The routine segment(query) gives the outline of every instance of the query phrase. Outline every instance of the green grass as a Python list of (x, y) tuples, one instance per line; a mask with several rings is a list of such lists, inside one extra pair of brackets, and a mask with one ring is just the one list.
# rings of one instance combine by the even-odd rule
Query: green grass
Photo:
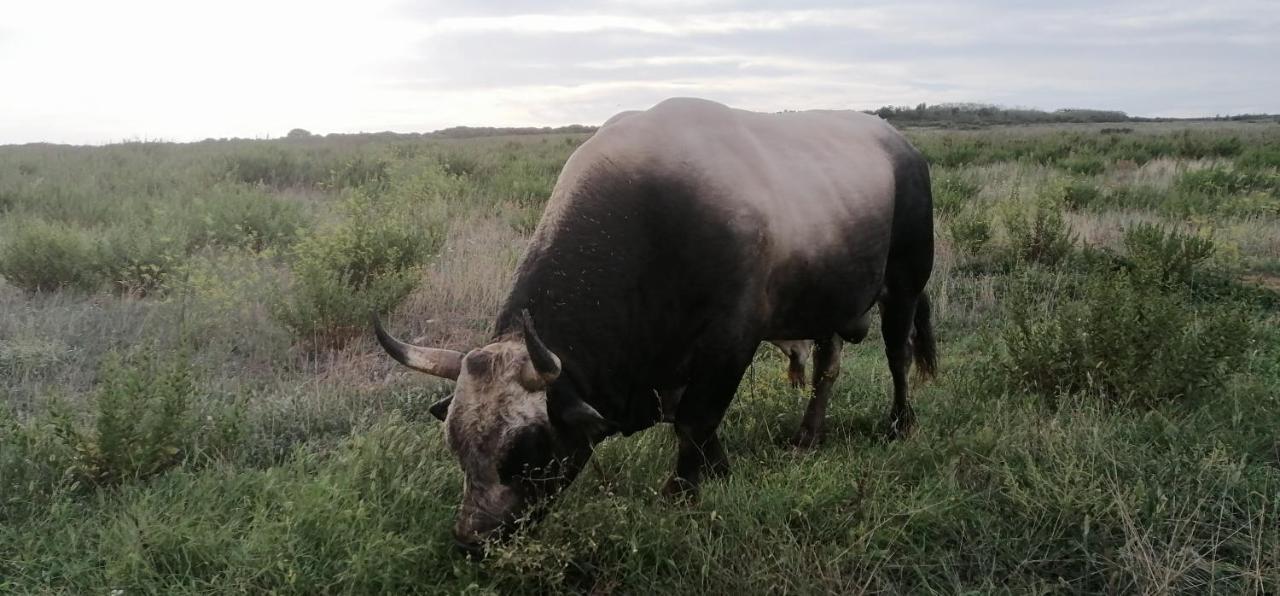
[(561, 165), (584, 134), (439, 140), (392, 136), (73, 147), (0, 146), (0, 593), (540, 593), (1181, 592), (1272, 593), (1280, 591), (1280, 216), (1275, 159), (1280, 131), (1273, 123), (1133, 123), (1122, 135), (1096, 124), (906, 131), (933, 161), (939, 209), (938, 257), (930, 286), (944, 367), (937, 381), (914, 385), (918, 430), (903, 442), (882, 439), (890, 382), (877, 335), (846, 349), (825, 443), (805, 453), (788, 446), (806, 399), (786, 384), (782, 356), (763, 347), (722, 427), (733, 474), (707, 483), (697, 503), (672, 503), (657, 494), (675, 459), (671, 432), (663, 427), (609, 441), (544, 521), (475, 564), (453, 554), (448, 536), (462, 478), (426, 408), (449, 387), (405, 371), (383, 356), (359, 325), (369, 305), (385, 310), (395, 333), (429, 343), (465, 349), (482, 338)]

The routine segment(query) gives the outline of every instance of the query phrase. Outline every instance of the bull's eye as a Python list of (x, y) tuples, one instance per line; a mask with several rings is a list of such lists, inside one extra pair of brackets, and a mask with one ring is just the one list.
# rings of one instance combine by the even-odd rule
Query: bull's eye
[(551, 437), (546, 429), (540, 426), (531, 426), (523, 429), (510, 441), (498, 468), (500, 480), (505, 484), (542, 479), (551, 472), (550, 467), (554, 459)]

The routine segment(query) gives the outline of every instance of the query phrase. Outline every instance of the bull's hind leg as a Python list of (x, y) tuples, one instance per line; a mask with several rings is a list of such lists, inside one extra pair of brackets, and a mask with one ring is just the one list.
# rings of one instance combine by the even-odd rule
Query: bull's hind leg
[(813, 393), (800, 426), (792, 440), (793, 445), (802, 448), (810, 448), (818, 444), (824, 432), (827, 406), (840, 369), (840, 356), (843, 343), (837, 335), (825, 340), (818, 341), (814, 343)]
[(889, 365), (893, 383), (893, 399), (892, 408), (889, 415), (887, 432), (890, 439), (898, 439), (909, 433), (914, 423), (914, 413), (909, 403), (908, 375), (911, 363), (911, 353), (910, 338), (919, 294), (890, 288), (881, 299), (881, 324), (886, 356)]
[(811, 346), (811, 342), (806, 340), (780, 340), (770, 342), (780, 349), (788, 357), (788, 379), (792, 387), (799, 388), (804, 386), (807, 354)]

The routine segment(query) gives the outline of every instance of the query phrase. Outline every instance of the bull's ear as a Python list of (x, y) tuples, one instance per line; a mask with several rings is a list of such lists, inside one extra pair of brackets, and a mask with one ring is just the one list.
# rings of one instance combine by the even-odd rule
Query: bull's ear
[(446, 418), (448, 410), (454, 396), (451, 395), (438, 401), (429, 407), (429, 411), (434, 417), (443, 422)]
[(568, 427), (580, 432), (591, 440), (599, 440), (618, 431), (617, 425), (603, 417), (597, 410), (585, 402), (576, 399), (566, 405), (559, 415)]

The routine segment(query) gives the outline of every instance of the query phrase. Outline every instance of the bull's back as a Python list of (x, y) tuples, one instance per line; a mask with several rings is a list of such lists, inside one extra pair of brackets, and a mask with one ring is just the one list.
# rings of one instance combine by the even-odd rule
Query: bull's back
[[(722, 287), (766, 326), (763, 332), (775, 338), (806, 338), (828, 333), (837, 320), (858, 318), (872, 303), (879, 292), (890, 244), (895, 204), (895, 161), (907, 142), (879, 118), (852, 112), (807, 112), (765, 114), (736, 110), (704, 100), (678, 99), (665, 101), (651, 109), (614, 118), (581, 147), (567, 163), (548, 208), (548, 220), (556, 220), (557, 213), (582, 211), (568, 206), (580, 195), (575, 190), (595, 184), (600, 176), (625, 179), (637, 184), (652, 179), (685, 187), (679, 200), (697, 202), (691, 209), (652, 198), (653, 218), (672, 217), (671, 225), (653, 227), (663, 243), (696, 243), (689, 258), (705, 257), (705, 263), (686, 263), (687, 275), (723, 276), (725, 266), (736, 271), (737, 280), (688, 285), (692, 288)], [(707, 227), (725, 227), (724, 235), (701, 236), (694, 230)], [(692, 227), (673, 219), (692, 216), (705, 220)], [(691, 230), (689, 238), (672, 235), (675, 230)]]

